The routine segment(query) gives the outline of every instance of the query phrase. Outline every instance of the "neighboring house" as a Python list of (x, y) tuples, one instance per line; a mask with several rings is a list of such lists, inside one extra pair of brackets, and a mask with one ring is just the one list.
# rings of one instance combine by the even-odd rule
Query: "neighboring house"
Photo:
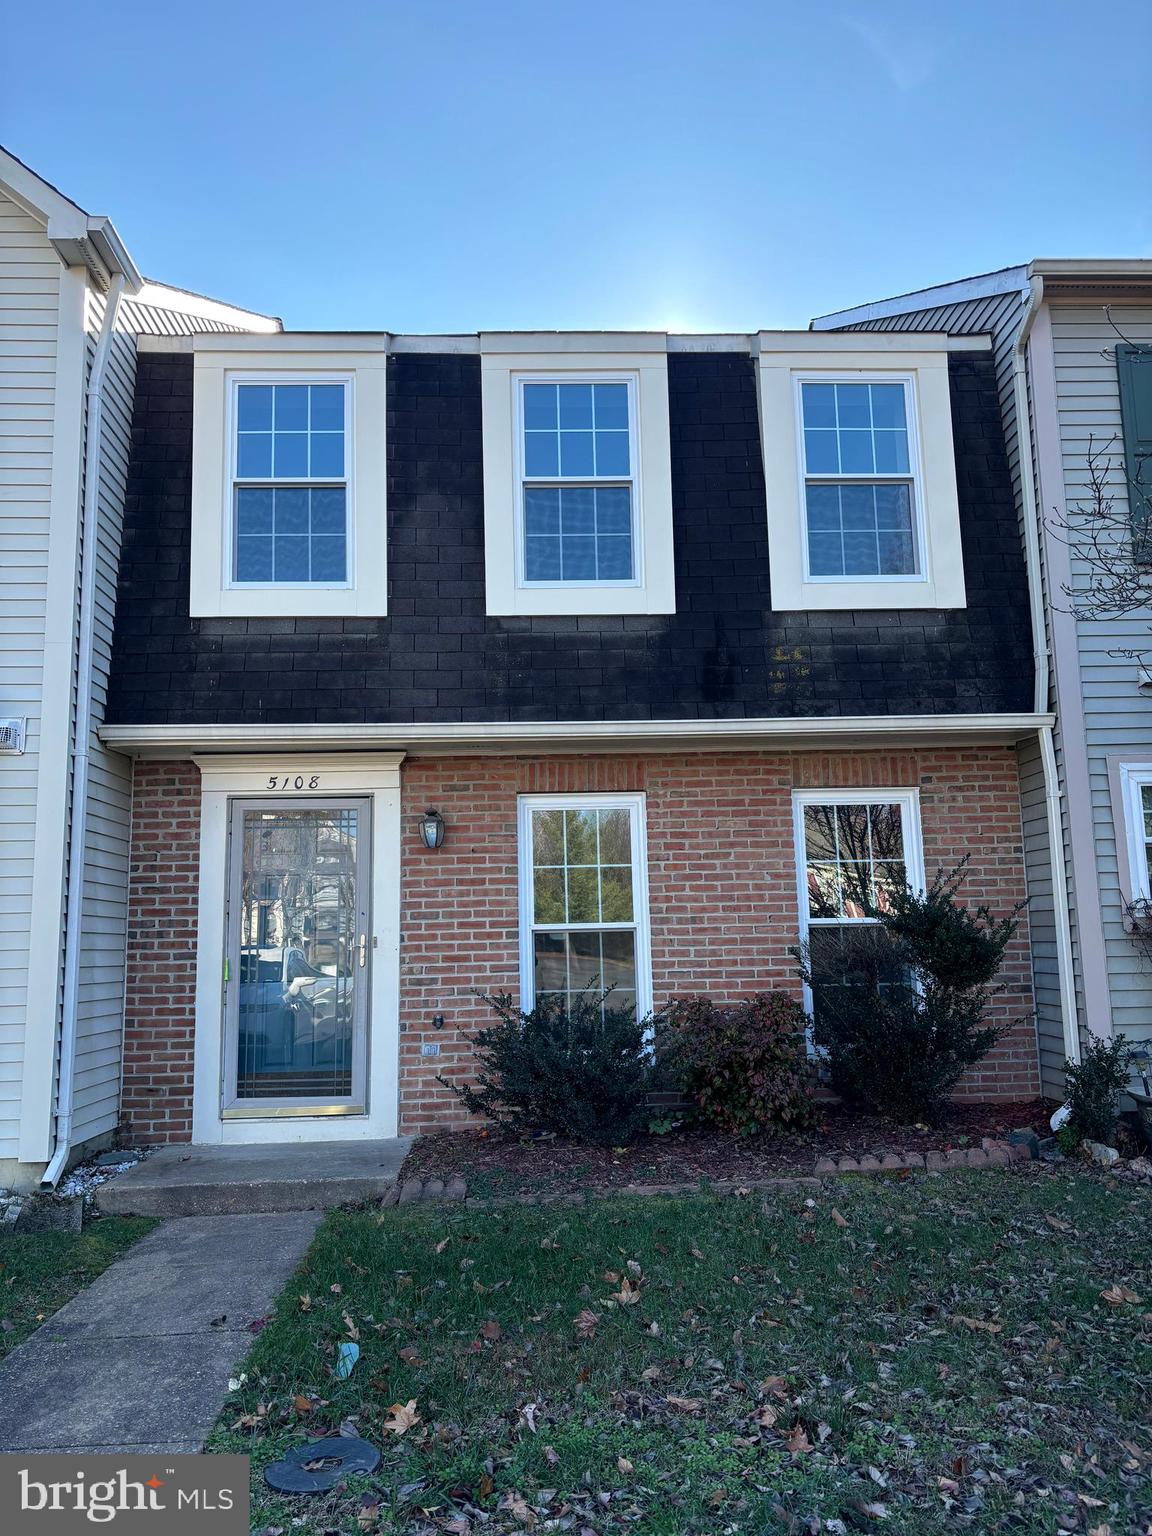
[[(1129, 521), (1139, 540), (1144, 534), (1152, 477), (1152, 260), (1041, 260), (814, 320), (815, 331), (883, 333), (885, 339), (931, 327), (958, 337), (988, 333), (992, 341), (1021, 526), (1043, 574), (1044, 626), (1038, 671), (1042, 696), (1036, 707), (1056, 712), (1051, 755), (1025, 751), (1023, 765), (1034, 974), (1045, 1089), (1060, 1094), (1064, 1055), (1076, 1056), (1085, 1037), (1121, 1034), (1136, 1042), (1152, 1039), (1152, 941), (1139, 903), (1150, 899), (1149, 850), (1152, 839), (1152, 609), (1089, 618), (1083, 611), (1096, 566), (1082, 513), (1092, 506), (1090, 459), (1095, 457), (1116, 515), (1106, 525), (1107, 564), (1120, 573), (1133, 570)], [(1030, 451), (1018, 454), (1020, 417)]]
[[(858, 894), (970, 860), (967, 896), (1004, 912), (1025, 894), (1020, 778), (1052, 716), (1035, 705), (1027, 570), (989, 340), (933, 330), (911, 335), (540, 333), (409, 336), (375, 333), (141, 338), (104, 746), (134, 758), (122, 1121), (140, 1139), (239, 1142), (387, 1136), (462, 1123), (458, 1102), (438, 1080), (471, 1073), (470, 1034), (487, 1016), (473, 989), (515, 992), (525, 1003), (602, 979), (646, 1012), (672, 995), (703, 991), (721, 999), (798, 983), (788, 948), (805, 935), (830, 967), (839, 928), (865, 919)], [(1010, 1033), (963, 1086), (968, 1094), (1022, 1099), (1039, 1087), (1026, 916), (1009, 956), (1000, 1013)]]
[(279, 329), (277, 322), (142, 279), (108, 218), (90, 216), (7, 152), (0, 152), (0, 878), (0, 1185), (33, 1183), (49, 1164), (54, 1178), (75, 1148), (111, 1138), (119, 1118), (131, 764), (99, 741), (107, 684), (135, 379), (137, 334)]

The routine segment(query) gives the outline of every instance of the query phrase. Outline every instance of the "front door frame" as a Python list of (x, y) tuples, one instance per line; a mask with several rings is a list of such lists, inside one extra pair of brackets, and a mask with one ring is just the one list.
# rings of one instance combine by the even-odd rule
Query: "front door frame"
[[(275, 1143), (391, 1137), (398, 1133), (399, 1017), (400, 765), (404, 753), (322, 754), (304, 749), (273, 754), (195, 756), (201, 775), (201, 808), (193, 1116), (193, 1143)], [(272, 799), (291, 804), (351, 798), (370, 800), (371, 962), (368, 988), (366, 1113), (258, 1118), (226, 1118), (222, 1112), (225, 1029), (224, 1002), (228, 936), (226, 924), (230, 834), (233, 800)]]

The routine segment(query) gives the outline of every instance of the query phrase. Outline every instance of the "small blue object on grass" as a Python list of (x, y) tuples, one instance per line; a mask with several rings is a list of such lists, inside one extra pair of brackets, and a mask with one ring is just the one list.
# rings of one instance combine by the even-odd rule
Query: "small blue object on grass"
[(359, 1358), (360, 1352), (358, 1344), (354, 1342), (344, 1341), (338, 1347), (336, 1364), (334, 1370), (335, 1377), (340, 1380), (348, 1379)]

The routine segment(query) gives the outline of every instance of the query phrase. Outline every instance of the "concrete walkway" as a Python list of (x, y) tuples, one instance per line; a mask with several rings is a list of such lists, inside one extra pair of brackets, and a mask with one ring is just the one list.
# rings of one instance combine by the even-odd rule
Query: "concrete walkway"
[(168, 1144), (100, 1188), (97, 1202), (105, 1214), (145, 1214), (165, 1217), (250, 1212), (278, 1212), (320, 1209), (382, 1197), (394, 1184), (411, 1142), (410, 1136), (386, 1139), (244, 1145)]
[(229, 1377), (254, 1343), (249, 1324), (266, 1315), (308, 1247), (321, 1215), (311, 1212), (218, 1216), (169, 1220), (145, 1238), (51, 1318), (35, 1335), (0, 1363), (0, 1452), (27, 1451), (138, 1453), (199, 1451), (223, 1403)]

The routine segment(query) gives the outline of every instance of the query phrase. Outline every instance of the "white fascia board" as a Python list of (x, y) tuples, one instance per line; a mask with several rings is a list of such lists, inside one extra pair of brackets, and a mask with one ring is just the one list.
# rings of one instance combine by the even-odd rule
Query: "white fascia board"
[(485, 354), (615, 353), (633, 354), (644, 353), (662, 353), (668, 350), (668, 340), (665, 332), (479, 332), (480, 351)]
[(196, 354), (239, 353), (253, 352), (283, 354), (294, 353), (387, 354), (390, 350), (390, 335), (386, 332), (317, 332), (277, 331), (270, 334), (248, 334), (211, 332), (197, 333), (193, 338), (193, 349)]
[(794, 354), (811, 353), (825, 355), (832, 351), (851, 353), (857, 352), (905, 354), (910, 353), (945, 352), (952, 350), (953, 339), (945, 332), (922, 331), (900, 332), (842, 332), (831, 336), (823, 332), (761, 331), (756, 334), (753, 344), (754, 355), (783, 353)]
[(1027, 292), (1031, 268), (1027, 266), (1015, 266), (903, 294), (816, 317), (810, 321), (810, 330), (817, 331), (835, 330), (843, 326), (906, 314), (915, 311), (1013, 291)]
[(353, 751), (401, 751), (412, 754), (504, 752), (616, 752), (626, 750), (736, 750), (752, 746), (785, 751), (815, 747), (926, 745), (967, 739), (1009, 745), (1055, 723), (1052, 714), (1017, 713), (952, 715), (711, 720), (658, 720), (607, 722), (522, 722), (332, 725), (328, 724), (104, 725), (99, 737), (116, 750), (147, 757), (184, 757), (191, 753), (318, 749)]
[(65, 266), (85, 266), (105, 288), (112, 275), (124, 275), (126, 288), (133, 294), (140, 288), (142, 278), (113, 223), (107, 216), (89, 214), (5, 150), (0, 149), (0, 188), (30, 215), (46, 226), (47, 235)]
[(1108, 258), (1094, 259), (1084, 258), (1044, 259), (1033, 260), (1028, 270), (1031, 275), (1042, 277), (1092, 279), (1090, 278), (1113, 279), (1120, 277), (1131, 277), (1152, 279), (1152, 258)]

